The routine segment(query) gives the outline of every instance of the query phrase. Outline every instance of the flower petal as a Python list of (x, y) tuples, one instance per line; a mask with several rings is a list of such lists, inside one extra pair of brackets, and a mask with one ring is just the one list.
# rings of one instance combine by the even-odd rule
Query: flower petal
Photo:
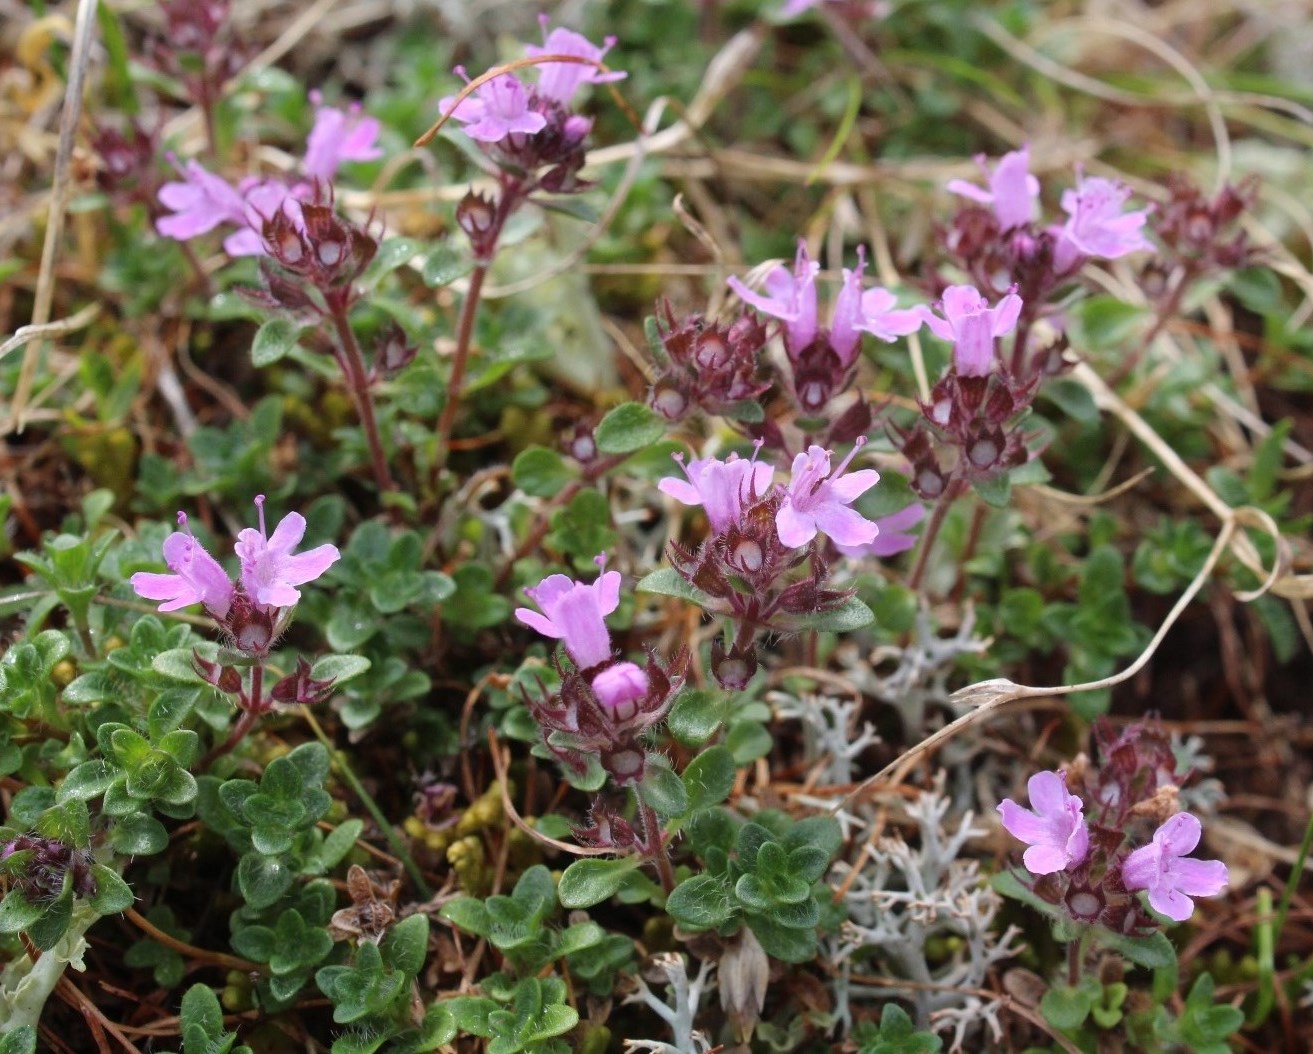
[(543, 635), (553, 639), (560, 639), (565, 635), (552, 621), (542, 614), (527, 607), (521, 607), (516, 609), (514, 613), (516, 618), (523, 623)]
[(788, 548), (798, 548), (810, 542), (817, 534), (817, 526), (810, 516), (800, 514), (787, 499), (776, 514), (776, 528), (781, 544)]
[(1190, 813), (1181, 812), (1171, 817), (1160, 826), (1154, 836), (1153, 841), (1161, 845), (1165, 853), (1179, 857), (1188, 855), (1199, 843), (1202, 831), (1202, 825), (1199, 819)]
[(812, 512), (812, 518), (817, 528), (836, 543), (846, 545), (859, 545), (873, 542), (878, 534), (878, 528), (874, 522), (868, 520), (855, 510), (845, 505), (826, 502), (817, 506)]
[(1212, 896), (1221, 892), (1229, 883), (1228, 869), (1221, 860), (1177, 859), (1173, 869), (1176, 887), (1183, 893), (1192, 896)]

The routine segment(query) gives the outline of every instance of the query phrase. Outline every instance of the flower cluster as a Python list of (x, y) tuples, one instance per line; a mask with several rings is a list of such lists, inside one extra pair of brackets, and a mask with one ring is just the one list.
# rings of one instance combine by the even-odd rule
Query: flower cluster
[[(794, 457), (788, 484), (773, 484), (775, 467), (757, 459), (763, 443), (758, 440), (753, 458), (702, 458), (687, 462), (675, 455), (685, 477), (667, 476), (657, 484), (661, 491), (685, 505), (703, 507), (711, 532), (695, 551), (673, 541), (669, 547), (672, 565), (689, 583), (708, 596), (743, 628), (731, 646), (713, 644), (712, 667), (719, 683), (730, 689), (742, 689), (755, 671), (757, 662), (751, 639), (759, 628), (787, 629), (789, 618), (831, 609), (850, 594), (823, 587), (828, 568), (819, 553), (811, 553), (811, 543), (819, 535), (859, 553), (875, 543), (881, 528), (850, 507), (854, 501), (878, 482), (879, 474), (873, 469), (846, 471), (865, 443), (863, 437), (837, 467), (831, 465), (831, 452), (815, 444)], [(811, 554), (810, 574), (797, 581), (793, 573)]]
[[(998, 354), (998, 340), (1014, 330), (1024, 305), (1020, 297), (1010, 292), (993, 308), (975, 287), (962, 285), (947, 288), (939, 305), (943, 317), (926, 307), (920, 313), (933, 334), (953, 344), (952, 364), (932, 389), (929, 401), (922, 404), (922, 420), (905, 431), (890, 426), (892, 437), (911, 467), (912, 488), (924, 499), (935, 500), (952, 486), (987, 480), (1027, 461), (1031, 455), (1027, 445), (1031, 438), (1020, 429), (1020, 418), (1033, 400), (1040, 379), (1035, 375), (1017, 376)], [(953, 455), (944, 459), (940, 447), (951, 448)]]
[(791, 366), (794, 392), (802, 412), (813, 415), (823, 410), (834, 396), (847, 387), (859, 353), (861, 336), (866, 332), (888, 342), (919, 330), (923, 317), (917, 309), (897, 309), (894, 294), (882, 288), (863, 289), (864, 253), (859, 250), (857, 268), (843, 270), (843, 283), (833, 308), (829, 327), (820, 326), (816, 282), (820, 264), (810, 258), (806, 245), (800, 239), (793, 269), (778, 265), (768, 272), (763, 283), (764, 294), (756, 292), (735, 276), (727, 281), (732, 290), (747, 304), (783, 323), (784, 346)]
[[(337, 548), (329, 543), (300, 554), (294, 552), (304, 535), (307, 521), (299, 513), (291, 512), (280, 521), (271, 536), (266, 533), (263, 494), (255, 498), (260, 528), (244, 528), (237, 536), (235, 551), (241, 565), (237, 583), (191, 533), (184, 513), (177, 514), (180, 530), (169, 535), (163, 546), (164, 559), (170, 573), (136, 572), (130, 580), (134, 590), (143, 598), (160, 601), (159, 611), (172, 611), (198, 604), (226, 630), (237, 650), (263, 658), (290, 620), (292, 609), (301, 597), (297, 587), (316, 580), (340, 558)], [(201, 672), (221, 688), (222, 667)], [(304, 670), (302, 678), (307, 692), (312, 692), (315, 684)]]
[(165, 183), (158, 191), (159, 202), (171, 211), (156, 221), (156, 230), (164, 236), (184, 242), (222, 226), (236, 228), (224, 240), (225, 251), (232, 256), (261, 255), (271, 250), (266, 240), (266, 223), (277, 220), (304, 234), (308, 226), (304, 203), (317, 201), (320, 187), (332, 182), (342, 162), (375, 160), (382, 154), (375, 144), (381, 127), (376, 119), (363, 115), (356, 104), (345, 111), (324, 105), (318, 93), (311, 93), (317, 111), (301, 167), (303, 179), (291, 184), (279, 179), (248, 177), (234, 186), (193, 160), (178, 166), (181, 180)]
[[(1068, 774), (1050, 771), (1034, 774), (1028, 782), (1030, 809), (1006, 798), (998, 807), (1004, 829), (1029, 846), (1023, 855), (1024, 866), (1038, 879), (1034, 890), (1080, 923), (1096, 923), (1120, 933), (1134, 933), (1154, 925), (1130, 894), (1144, 890), (1152, 910), (1175, 921), (1186, 921), (1194, 911), (1192, 897), (1217, 895), (1228, 883), (1227, 869), (1221, 861), (1191, 858), (1202, 836), (1202, 821), (1188, 812), (1175, 812), (1178, 774), (1166, 739), (1155, 730), (1138, 725), (1115, 737), (1104, 726), (1098, 731), (1107, 757), (1102, 770), (1080, 765), (1084, 796), (1068, 791)], [(1162, 819), (1148, 843), (1132, 849), (1126, 835), (1145, 819)]]
[(0, 846), (0, 866), (11, 878), (14, 888), (20, 890), (27, 901), (33, 904), (50, 904), (59, 898), (68, 887), (78, 897), (93, 897), (98, 889), (92, 869), (93, 859), (89, 849), (77, 849), (58, 839), (25, 833)]
[(619, 606), (620, 573), (605, 570), (605, 556), (598, 556), (600, 575), (592, 584), (575, 581), (562, 574), (553, 574), (525, 592), (540, 610), (524, 607), (515, 610), (516, 619), (548, 638), (560, 641), (572, 665), (558, 664), (562, 684), (557, 692), (526, 693), (525, 701), (544, 734), (545, 746), (570, 770), (583, 777), (595, 759), (617, 786), (628, 786), (642, 779), (646, 764), (646, 753), (640, 735), (664, 718), (682, 679), (685, 660), (680, 656), (667, 670), (650, 653), (644, 666), (617, 659), (604, 619)]
[(696, 408), (706, 413), (733, 416), (742, 401), (756, 399), (769, 389), (771, 380), (761, 361), (761, 352), (768, 338), (765, 329), (752, 315), (744, 313), (728, 326), (709, 320), (701, 314), (692, 314), (677, 322), (668, 300), (662, 302), (656, 324), (660, 345), (663, 351), (662, 372), (653, 382), (648, 399), (649, 405), (668, 420), (677, 421)]
[(1040, 217), (1040, 184), (1030, 171), (1030, 151), (1025, 147), (1006, 154), (991, 166), (984, 158), (977, 159), (983, 173), (984, 187), (958, 178), (947, 183), (947, 190), (970, 201), (941, 234), (941, 244), (955, 264), (970, 277), (973, 288), (995, 297), (1019, 296), (1022, 309), (1011, 318), (1016, 330), (1010, 369), (1021, 377), (1041, 373), (1053, 363), (1052, 349), (1028, 346), (1035, 321), (1047, 312), (1051, 325), (1060, 330), (1056, 309), (1049, 307), (1057, 290), (1075, 278), (1088, 259), (1115, 259), (1154, 248), (1144, 234), (1151, 208), (1126, 210), (1130, 189), (1112, 180), (1078, 174), (1076, 185), (1063, 191), (1060, 203), (1066, 218), (1062, 223), (1044, 224)]
[[(543, 18), (544, 45), (526, 45), (525, 54), (531, 58), (566, 56), (576, 61), (542, 62), (536, 65), (537, 79), (531, 85), (509, 71), (479, 80), (471, 93), (443, 98), (438, 105), (443, 115), (460, 122), (465, 133), (500, 167), (531, 175), (534, 187), (554, 193), (566, 193), (584, 189), (577, 175), (584, 162), (584, 142), (592, 126), (592, 120), (570, 109), (574, 96), (584, 84), (610, 82), (624, 78), (627, 73), (602, 69), (602, 59), (615, 41), (609, 37), (600, 48), (578, 33), (558, 27), (547, 33), (547, 19)], [(456, 73), (469, 81), (465, 70), (457, 66)]]

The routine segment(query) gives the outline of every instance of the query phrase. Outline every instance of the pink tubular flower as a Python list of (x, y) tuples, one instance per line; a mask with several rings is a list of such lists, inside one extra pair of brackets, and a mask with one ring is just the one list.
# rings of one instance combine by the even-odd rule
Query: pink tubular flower
[(946, 288), (941, 301), (944, 319), (925, 307), (919, 309), (922, 318), (936, 336), (954, 343), (954, 359), (959, 373), (964, 376), (984, 376), (988, 374), (995, 358), (995, 339), (1010, 332), (1016, 325), (1024, 302), (1014, 293), (1008, 293), (993, 309), (973, 286), (959, 285)]
[(317, 108), (315, 121), (307, 141), (306, 152), (302, 167), (307, 177), (328, 181), (332, 179), (343, 161), (372, 161), (382, 156), (382, 152), (376, 145), (381, 123), (375, 118), (363, 115), (359, 104), (352, 104), (348, 111), (322, 105), (321, 93), (311, 92), (311, 100)]
[(1080, 798), (1067, 792), (1064, 772), (1042, 771), (1031, 776), (1028, 782), (1028, 794), (1032, 809), (1026, 809), (1009, 799), (1004, 800), (997, 806), (1004, 828), (1015, 837), (1031, 846), (1022, 854), (1026, 868), (1034, 875), (1050, 874), (1081, 864), (1089, 851), (1089, 833), (1083, 817), (1083, 804)]
[(235, 550), (241, 562), (241, 578), (244, 592), (253, 603), (271, 607), (290, 607), (300, 600), (300, 592), (295, 587), (318, 579), (340, 556), (339, 551), (331, 544), (322, 545), (302, 554), (292, 555), (292, 551), (300, 542), (305, 533), (306, 521), (299, 513), (289, 513), (281, 520), (270, 538), (266, 533), (264, 515), (264, 495), (257, 495), (255, 500), (259, 513), (259, 529), (245, 528), (238, 535)]
[(920, 329), (924, 319), (920, 308), (897, 309), (895, 295), (883, 287), (875, 287), (862, 292), (860, 318), (856, 324), (858, 328), (886, 342), (893, 342), (897, 337), (909, 335)]
[(220, 177), (211, 173), (196, 161), (190, 161), (180, 169), (184, 181), (165, 183), (158, 192), (159, 201), (174, 214), (158, 218), (156, 228), (159, 233), (174, 240), (185, 241), (210, 231), (224, 223), (245, 225), (246, 210), (242, 194)]
[(1228, 870), (1222, 861), (1193, 859), (1186, 856), (1198, 846), (1202, 831), (1201, 821), (1190, 813), (1177, 813), (1161, 825), (1153, 836), (1151, 843), (1135, 850), (1127, 856), (1122, 866), (1123, 884), (1130, 890), (1147, 889), (1149, 902), (1154, 910), (1178, 922), (1187, 920), (1194, 911), (1191, 897), (1217, 895), (1228, 883)]
[(575, 581), (562, 574), (551, 575), (525, 592), (541, 609), (541, 613), (525, 607), (517, 608), (514, 614), (521, 622), (549, 638), (562, 640), (566, 651), (581, 670), (589, 669), (607, 661), (613, 652), (604, 617), (617, 609), (619, 602), (620, 572), (605, 572), (605, 556), (599, 556), (596, 561), (603, 572), (595, 582), (586, 584)]
[(819, 531), (840, 545), (862, 545), (874, 541), (878, 533), (878, 526), (847, 506), (880, 480), (878, 472), (872, 469), (861, 470), (842, 476), (847, 467), (866, 442), (862, 436), (847, 456), (832, 473), (830, 468), (831, 452), (815, 445), (795, 457), (792, 466), (792, 477), (785, 491), (784, 501), (776, 516), (776, 528), (781, 543), (791, 549), (810, 543)]
[(221, 620), (228, 614), (235, 588), (224, 569), (200, 544), (190, 532), (185, 514), (178, 512), (178, 522), (182, 530), (169, 535), (163, 546), (164, 561), (173, 574), (138, 572), (132, 576), (131, 583), (136, 593), (145, 599), (166, 601), (157, 609), (167, 613), (200, 602), (212, 617)]
[(1153, 249), (1152, 245), (1142, 233), (1150, 208), (1121, 212), (1131, 193), (1130, 188), (1120, 183), (1099, 177), (1081, 177), (1076, 187), (1064, 191), (1060, 204), (1069, 217), (1064, 226), (1050, 228), (1057, 240), (1054, 251), (1054, 266), (1060, 272), (1066, 271), (1083, 256), (1115, 259), (1132, 252)]
[(559, 27), (548, 33), (546, 28), (549, 20), (545, 14), (539, 18), (545, 35), (543, 47), (530, 45), (525, 48), (527, 56), (565, 55), (577, 57), (587, 61), (575, 63), (544, 63), (539, 66), (538, 94), (567, 106), (580, 86), (587, 83), (604, 83), (623, 79), (628, 75), (621, 71), (604, 72), (590, 63), (599, 62), (616, 41), (616, 37), (607, 37), (600, 48), (578, 33)]
[(594, 694), (602, 705), (611, 709), (616, 709), (643, 699), (649, 691), (649, 678), (643, 669), (633, 662), (620, 662), (605, 668), (593, 678), (591, 684)]
[(804, 241), (799, 239), (793, 272), (782, 266), (774, 267), (766, 277), (763, 285), (767, 295), (757, 294), (736, 277), (729, 278), (728, 285), (745, 302), (763, 313), (782, 320), (786, 325), (786, 346), (792, 355), (800, 352), (815, 340), (818, 330), (817, 296), (815, 282), (820, 264), (811, 260)]
[(765, 495), (773, 479), (774, 467), (754, 460), (745, 460), (732, 453), (724, 460), (710, 458), (696, 459), (685, 465), (681, 455), (674, 456), (688, 479), (667, 476), (658, 482), (658, 490), (687, 505), (703, 505), (714, 535), (720, 535), (739, 522), (744, 506)]
[(838, 356), (844, 370), (853, 364), (857, 356), (864, 320), (863, 311), (864, 303), (862, 280), (866, 264), (864, 248), (858, 247), (858, 266), (851, 270), (843, 268), (843, 283), (834, 304), (830, 332), (830, 347)]
[[(501, 74), (481, 84), (471, 96), (467, 96), (458, 103), (455, 96), (444, 97), (439, 103), (439, 110), (464, 124), (464, 131), (470, 138), (484, 142), (498, 142), (513, 133), (535, 133), (545, 128), (546, 120), (542, 114), (530, 109), (528, 91), (523, 83), (511, 74)], [(457, 73), (464, 76), (464, 70), (457, 66)]]
[(876, 538), (870, 543), (858, 545), (836, 544), (836, 548), (844, 556), (855, 559), (870, 556), (885, 558), (906, 551), (916, 545), (919, 536), (909, 532), (925, 518), (926, 510), (922, 504), (914, 502), (906, 508), (874, 521), (878, 532)]
[(976, 159), (984, 173), (988, 189), (984, 189), (972, 183), (957, 179), (949, 181), (946, 187), (949, 191), (982, 204), (991, 205), (1000, 228), (1005, 231), (1031, 222), (1035, 217), (1040, 188), (1038, 181), (1029, 171), (1029, 152), (1027, 146), (1019, 150), (1007, 153), (990, 169), (983, 155)]

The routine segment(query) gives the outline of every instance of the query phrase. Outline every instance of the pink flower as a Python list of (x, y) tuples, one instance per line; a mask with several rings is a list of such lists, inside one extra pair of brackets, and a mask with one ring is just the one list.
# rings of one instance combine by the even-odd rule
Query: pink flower
[(984, 189), (972, 183), (958, 179), (950, 180), (946, 186), (949, 191), (983, 204), (991, 205), (1000, 228), (1004, 231), (1027, 224), (1035, 218), (1040, 189), (1039, 182), (1029, 171), (1029, 147), (1005, 154), (991, 170), (982, 155), (976, 159), (984, 173), (988, 189)]
[(168, 612), (200, 602), (212, 617), (221, 621), (227, 614), (234, 594), (234, 586), (224, 569), (201, 545), (190, 532), (185, 514), (178, 512), (178, 523), (183, 530), (169, 535), (163, 546), (164, 561), (173, 574), (138, 572), (132, 576), (131, 583), (136, 593), (145, 599), (166, 601), (157, 610)]
[(804, 241), (799, 239), (793, 272), (782, 266), (774, 267), (764, 280), (765, 296), (751, 290), (737, 277), (730, 277), (727, 284), (745, 302), (765, 314), (783, 320), (786, 325), (786, 344), (791, 354), (800, 352), (815, 340), (818, 330), (817, 299), (815, 280), (820, 264), (811, 260)]
[(879, 481), (879, 473), (872, 469), (856, 471), (844, 477), (844, 471), (866, 442), (862, 436), (848, 455), (834, 471), (830, 470), (831, 452), (815, 445), (795, 457), (792, 466), (792, 477), (785, 491), (784, 502), (776, 515), (776, 527), (781, 544), (795, 549), (810, 542), (819, 531), (840, 545), (859, 545), (873, 542), (878, 533), (877, 525), (847, 506)]
[(538, 605), (542, 613), (523, 607), (516, 609), (515, 615), (523, 623), (549, 638), (563, 640), (566, 651), (581, 670), (595, 667), (611, 658), (612, 651), (609, 633), (603, 619), (619, 607), (620, 572), (605, 572), (605, 556), (599, 556), (597, 562), (603, 572), (595, 582), (586, 584), (575, 581), (562, 574), (551, 575), (525, 593)]
[(547, 33), (548, 16), (540, 15), (540, 21), (544, 34), (544, 44), (541, 48), (533, 45), (526, 46), (526, 54), (531, 57), (550, 55), (570, 55), (587, 61), (578, 63), (545, 63), (538, 66), (539, 74), (537, 94), (567, 106), (579, 87), (587, 83), (605, 83), (623, 79), (628, 75), (621, 71), (604, 72), (589, 63), (599, 62), (616, 41), (615, 37), (607, 37), (600, 48), (578, 33), (559, 27)]
[(266, 536), (263, 494), (254, 498), (259, 512), (259, 529), (245, 528), (238, 535), (235, 550), (241, 562), (241, 578), (244, 593), (254, 603), (271, 607), (290, 607), (300, 600), (300, 592), (295, 587), (318, 579), (341, 555), (332, 544), (321, 545), (305, 553), (292, 556), (292, 550), (299, 544), (305, 533), (306, 521), (299, 513), (289, 513), (280, 521), (271, 538)]
[(1227, 867), (1220, 861), (1189, 858), (1185, 855), (1194, 850), (1200, 841), (1202, 826), (1199, 819), (1188, 813), (1178, 813), (1163, 823), (1153, 835), (1151, 843), (1135, 850), (1126, 857), (1121, 872), (1124, 885), (1130, 890), (1147, 889), (1149, 902), (1154, 910), (1178, 922), (1188, 920), (1194, 907), (1191, 897), (1217, 895), (1228, 883)]
[(220, 177), (211, 173), (196, 161), (190, 161), (180, 170), (184, 181), (165, 183), (158, 192), (159, 201), (174, 213), (156, 220), (156, 228), (159, 233), (174, 240), (185, 241), (210, 231), (224, 223), (244, 225), (246, 212), (242, 194)]
[[(464, 124), (464, 131), (473, 139), (484, 142), (498, 142), (513, 133), (535, 134), (546, 126), (546, 120), (543, 115), (529, 108), (529, 94), (524, 84), (512, 74), (501, 74), (481, 84), (471, 96), (467, 96), (457, 104), (455, 95), (440, 100), (439, 109)], [(463, 75), (464, 71), (458, 66), (456, 73)]]
[(1097, 177), (1081, 177), (1076, 187), (1064, 191), (1060, 204), (1069, 217), (1064, 226), (1049, 228), (1057, 239), (1054, 251), (1054, 266), (1057, 271), (1065, 272), (1078, 262), (1082, 256), (1115, 259), (1132, 252), (1153, 249), (1152, 245), (1142, 233), (1150, 208), (1122, 213), (1121, 209), (1131, 194), (1130, 188), (1117, 182)]
[(649, 688), (649, 680), (644, 670), (633, 662), (621, 662), (607, 667), (593, 678), (592, 685), (594, 693), (603, 706), (614, 709), (639, 701), (647, 695)]
[(954, 357), (958, 372), (964, 376), (986, 376), (994, 362), (995, 339), (1010, 332), (1016, 325), (1023, 303), (1020, 297), (1013, 293), (1007, 294), (994, 308), (990, 308), (982, 295), (971, 285), (948, 286), (943, 295), (940, 306), (946, 318), (941, 318), (926, 307), (919, 308), (922, 317), (933, 333), (942, 339), (955, 342)]
[(897, 337), (911, 334), (919, 330), (924, 320), (920, 308), (897, 309), (895, 295), (883, 287), (875, 287), (862, 292), (860, 318), (856, 324), (858, 328), (888, 342), (894, 341)]
[(343, 161), (373, 161), (382, 156), (382, 152), (376, 145), (381, 123), (375, 118), (363, 115), (359, 104), (352, 104), (347, 111), (322, 105), (322, 96), (317, 92), (311, 92), (311, 100), (317, 108), (315, 121), (307, 141), (306, 152), (302, 167), (308, 178), (331, 181)]
[(772, 481), (774, 469), (769, 465), (752, 460), (741, 459), (732, 452), (726, 460), (710, 458), (696, 459), (685, 465), (681, 455), (674, 455), (688, 479), (665, 477), (657, 484), (660, 491), (687, 505), (703, 505), (714, 535), (720, 535), (739, 522), (743, 507), (765, 495)]
[(922, 504), (914, 503), (899, 511), (876, 519), (877, 535), (872, 542), (858, 545), (836, 544), (836, 548), (844, 556), (855, 559), (870, 556), (885, 558), (906, 551), (916, 545), (918, 536), (909, 531), (924, 519), (926, 511)]
[(1009, 799), (1004, 800), (997, 806), (1004, 829), (1030, 846), (1022, 856), (1026, 867), (1034, 875), (1050, 874), (1078, 865), (1086, 858), (1089, 848), (1089, 833), (1083, 817), (1083, 804), (1080, 798), (1067, 792), (1064, 772), (1042, 771), (1031, 776), (1028, 782), (1028, 794), (1032, 809), (1026, 809)]

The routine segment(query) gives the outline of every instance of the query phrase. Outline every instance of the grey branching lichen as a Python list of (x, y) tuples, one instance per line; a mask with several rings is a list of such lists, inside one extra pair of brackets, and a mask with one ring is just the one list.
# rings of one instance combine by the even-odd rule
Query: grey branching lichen
[[(957, 858), (967, 841), (986, 832), (973, 826), (970, 812), (951, 834), (943, 825), (951, 804), (944, 794), (942, 773), (933, 791), (922, 793), (907, 809), (920, 834), (919, 847), (913, 848), (899, 835), (880, 839), (867, 864), (852, 879), (845, 901), (850, 914), (835, 949), (844, 971), (839, 1012), (847, 1018), (849, 996), (899, 996), (915, 1006), (918, 1026), (952, 1033), (952, 1050), (959, 1050), (967, 1036), (982, 1024), (988, 1026), (996, 1042), (1000, 1039), (999, 1003), (969, 993), (982, 987), (993, 965), (1016, 954), (1014, 926), (997, 935), (993, 925), (1002, 900), (982, 879), (977, 861)], [(854, 960), (875, 959), (889, 977), (912, 982), (906, 986), (865, 986), (850, 979)]]
[(778, 717), (799, 721), (803, 732), (804, 759), (809, 768), (824, 758), (825, 765), (815, 782), (821, 786), (835, 786), (854, 782), (854, 763), (866, 748), (880, 741), (872, 725), (866, 722), (859, 730), (857, 720), (862, 703), (860, 699), (842, 700), (823, 695), (794, 696), (781, 690), (767, 694), (767, 701), (773, 704)]
[(663, 975), (669, 987), (668, 998), (663, 1000), (655, 995), (641, 976), (633, 978), (638, 989), (625, 998), (624, 1003), (643, 1003), (669, 1024), (675, 1043), (644, 1039), (625, 1039), (625, 1054), (704, 1054), (712, 1048), (705, 1035), (693, 1027), (703, 998), (712, 986), (711, 976), (715, 965), (709, 961), (701, 961), (696, 978), (689, 980), (684, 956), (672, 953), (663, 953), (653, 957), (652, 972)]

